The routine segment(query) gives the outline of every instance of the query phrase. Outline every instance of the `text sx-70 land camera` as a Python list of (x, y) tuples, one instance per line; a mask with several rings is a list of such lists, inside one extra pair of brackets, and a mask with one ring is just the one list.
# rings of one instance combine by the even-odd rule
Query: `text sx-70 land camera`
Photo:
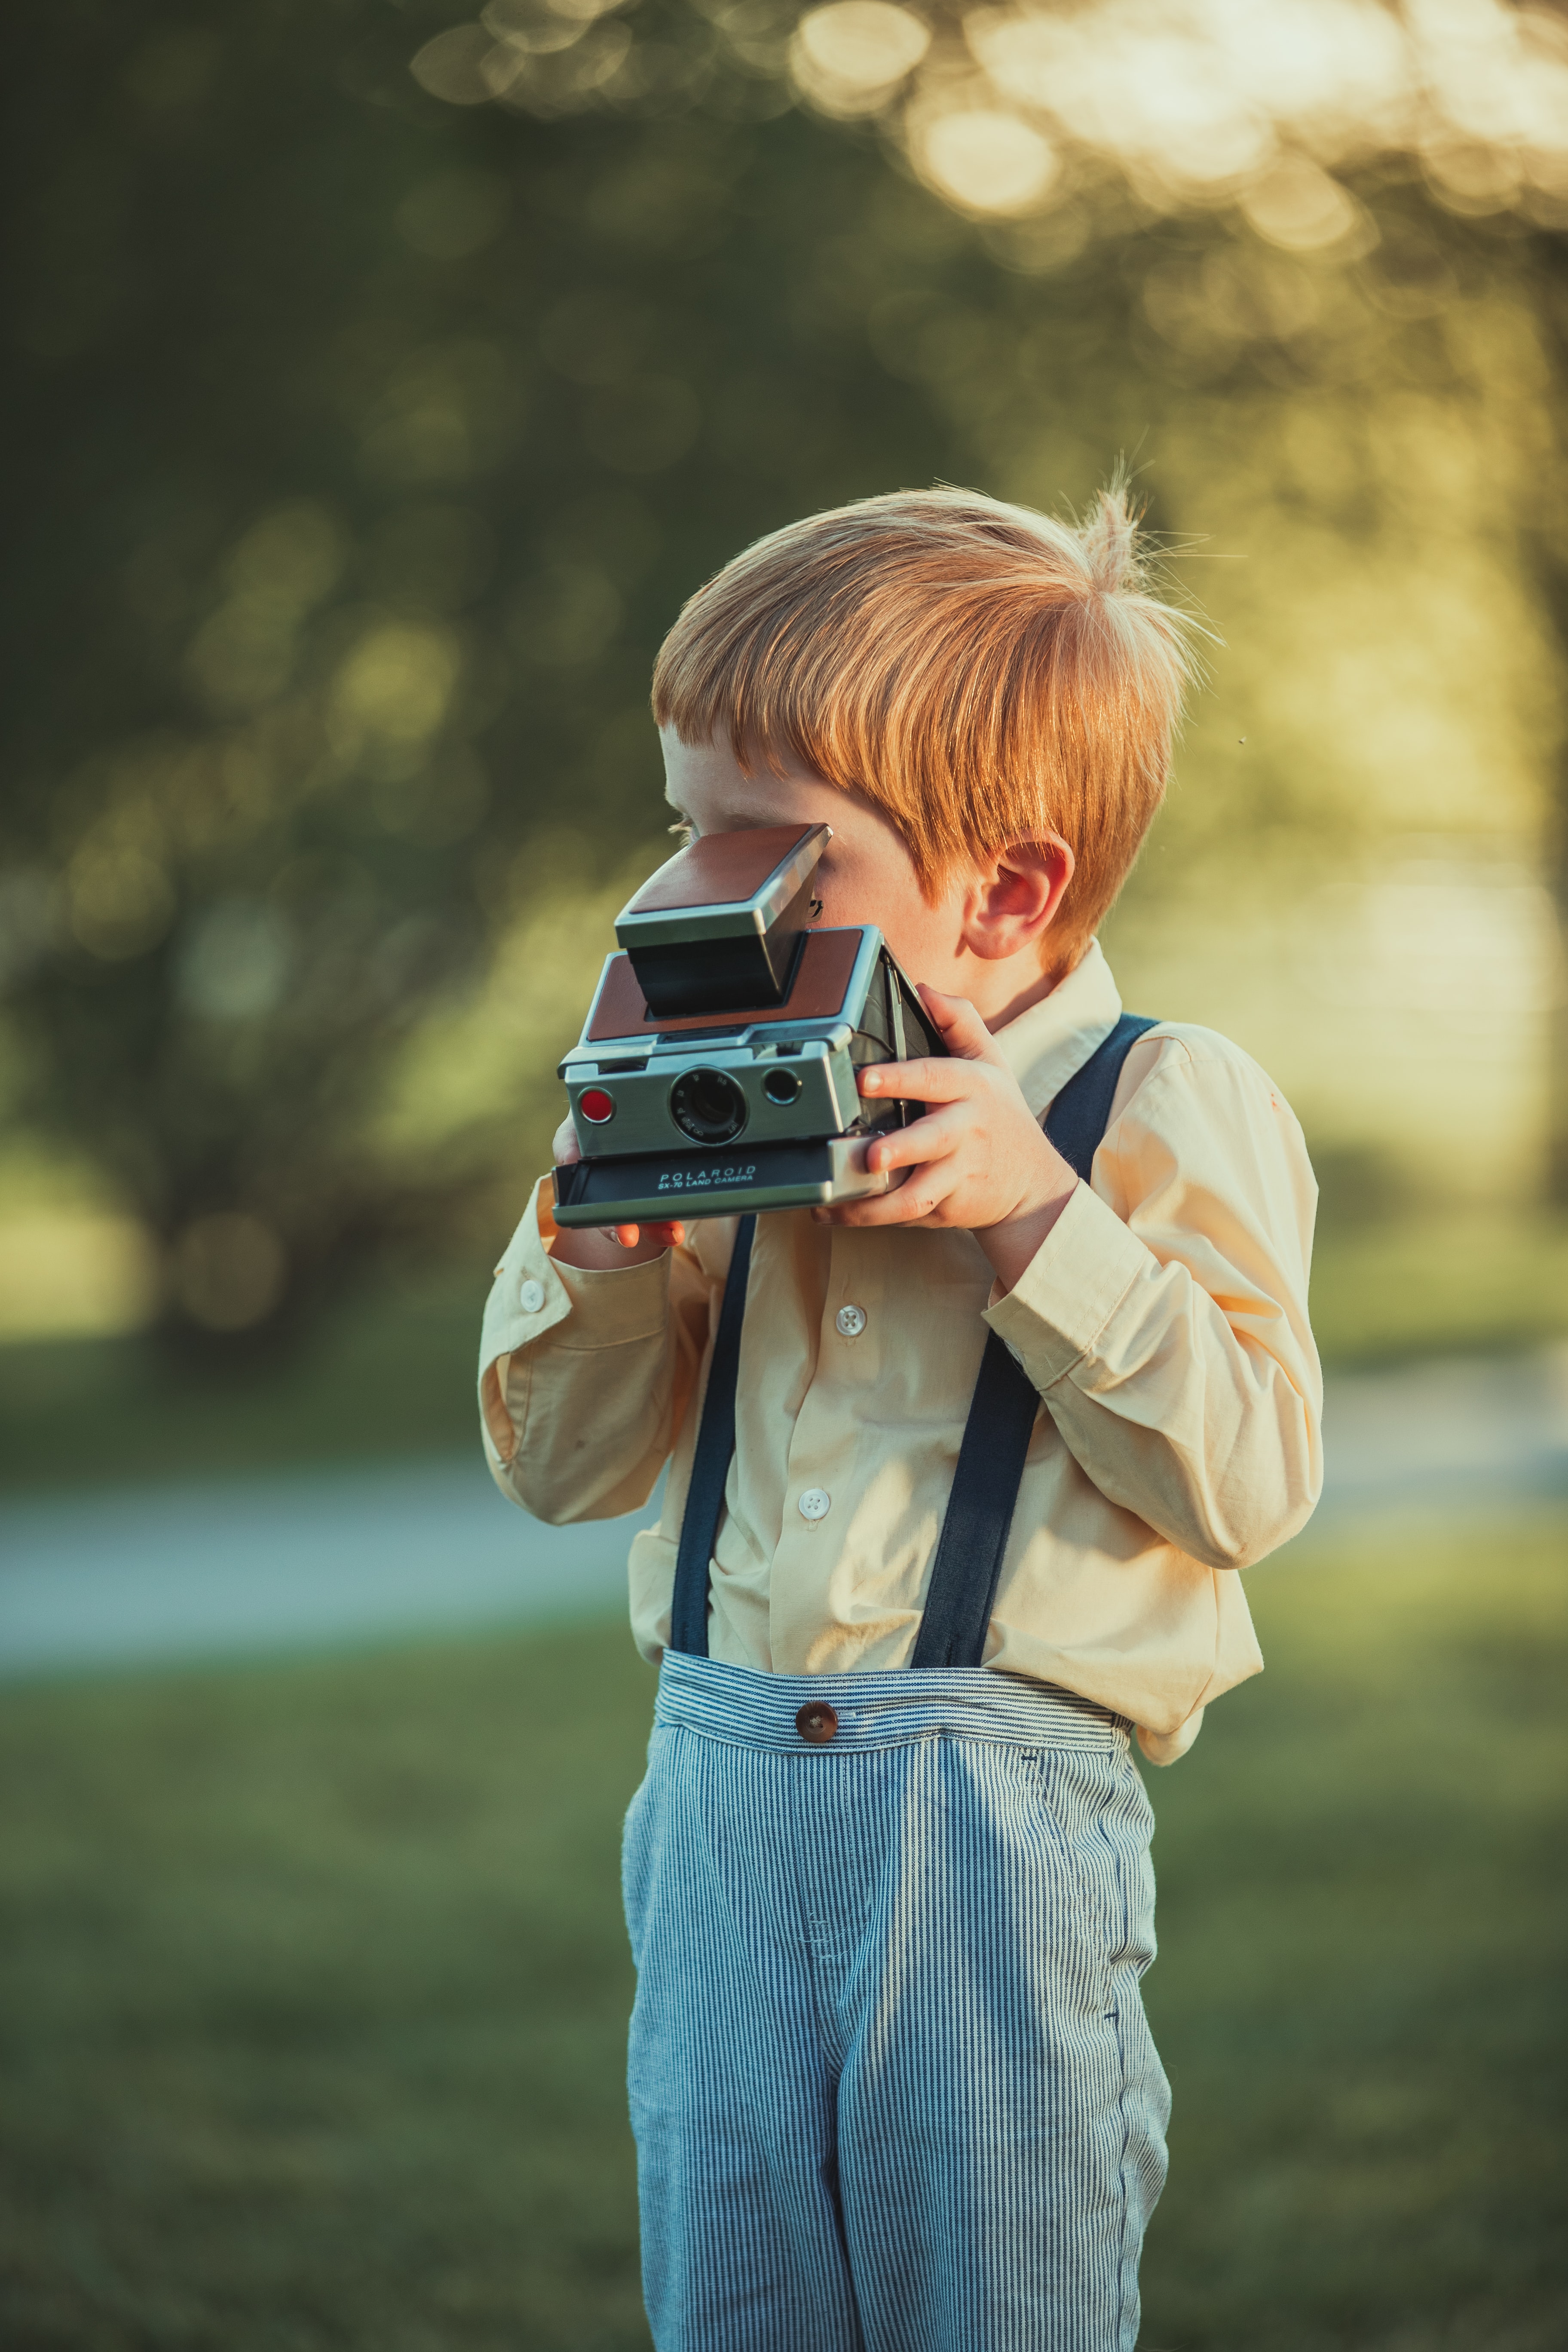
[(864, 1160), (871, 1135), (920, 1116), (919, 1103), (861, 1101), (855, 1075), (864, 1066), (947, 1051), (876, 927), (812, 929), (813, 874), (831, 833), (822, 824), (719, 834), (699, 839), (659, 868), (616, 918), (621, 951), (608, 958), (580, 1041), (561, 1065), (583, 1160), (554, 1171), (557, 1223), (569, 1227), (808, 1206), (886, 1192), (904, 1172), (868, 1174)]

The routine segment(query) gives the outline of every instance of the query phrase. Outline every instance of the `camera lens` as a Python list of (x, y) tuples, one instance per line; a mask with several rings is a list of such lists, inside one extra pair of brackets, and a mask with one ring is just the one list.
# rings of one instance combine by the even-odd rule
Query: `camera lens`
[(716, 1145), (727, 1143), (739, 1135), (746, 1123), (747, 1105), (743, 1092), (734, 1079), (721, 1070), (697, 1068), (684, 1072), (672, 1087), (668, 1105), (676, 1124), (695, 1142)]
[(767, 1073), (763, 1080), (763, 1093), (770, 1102), (782, 1108), (792, 1104), (801, 1093), (801, 1080), (794, 1071), (776, 1067)]

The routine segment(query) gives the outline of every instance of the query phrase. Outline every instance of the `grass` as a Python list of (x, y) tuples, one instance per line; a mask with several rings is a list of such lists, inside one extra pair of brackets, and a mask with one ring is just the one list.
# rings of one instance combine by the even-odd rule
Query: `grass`
[(1543, 1213), (1510, 1216), (1479, 1212), (1447, 1215), (1414, 1215), (1353, 1231), (1321, 1234), (1315, 1253), (1311, 1300), (1314, 1329), (1326, 1364), (1345, 1369), (1445, 1351), (1498, 1351), (1558, 1339), (1568, 1334), (1568, 1217)]
[[(0, 1488), (34, 1489), (64, 1483), (216, 1475), (349, 1459), (472, 1448), (477, 1444), (474, 1391), (479, 1319), (489, 1278), (483, 1268), (389, 1281), (368, 1290), (323, 1325), (298, 1360), (226, 1378), (179, 1376), (141, 1339), (60, 1339), (0, 1347)], [(1510, 1349), (1568, 1334), (1568, 1220), (1478, 1216), (1413, 1219), (1322, 1238), (1314, 1274), (1312, 1314), (1326, 1361), (1340, 1369), (1442, 1349)]]
[[(618, 1626), (358, 1659), (11, 1692), (0, 1706), (0, 2342), (14, 2352), (620, 2352), (644, 2347), (621, 2064), (630, 1987), (616, 1886), (618, 1819), (637, 1775), (652, 1685)], [(1563, 1526), (1543, 1522), (1497, 1541), (1406, 1535), (1292, 1556), (1251, 1581), (1271, 1671), (1217, 1706), (1193, 1757), (1153, 1780), (1163, 1947), (1147, 1994), (1176, 2094), (1172, 2180), (1148, 2246), (1144, 2346), (1170, 2352), (1552, 2352), (1568, 2338), (1568, 2266), (1560, 2162), (1568, 1740), (1561, 1701), (1568, 1634)]]
[(1329, 1556), (1301, 1549), (1249, 1582), (1270, 1671), (1221, 1703), (1190, 1759), (1157, 1782), (1162, 1957), (1147, 1985), (1150, 2012), (1175, 2087), (1172, 2179), (1148, 2246), (1148, 2343), (1220, 2348), (1383, 2347), (1393, 2352), (1542, 2352), (1568, 2341), (1568, 2201), (1563, 2154), (1568, 1895), (1561, 1862), (1568, 1811), (1568, 1735), (1562, 1698), (1568, 1652), (1568, 1529), (1560, 1522), (1505, 1535), (1370, 1540)]
[(141, 1338), (53, 1339), (0, 1347), (0, 1488), (35, 1490), (66, 1484), (221, 1476), (272, 1469), (479, 1447), (476, 1384), (480, 1319), (489, 1286), (489, 1268), (478, 1274), (435, 1274), (369, 1290), (323, 1322), (298, 1357), (218, 1372), (181, 1370)]
[(13, 1696), (0, 1712), (0, 1784), (6, 1791), (0, 2010), (5, 2198), (0, 2338), (9, 2351), (364, 2347), (367, 2351), (641, 2345), (632, 2167), (618, 2077), (630, 1975), (616, 1909), (617, 1825), (644, 1745), (652, 1680), (618, 1628), (533, 1641)]

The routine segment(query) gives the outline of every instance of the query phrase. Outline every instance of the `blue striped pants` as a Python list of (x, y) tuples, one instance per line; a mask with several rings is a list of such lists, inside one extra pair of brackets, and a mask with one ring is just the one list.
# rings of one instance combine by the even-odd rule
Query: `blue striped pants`
[[(638, 2155), (645, 2297), (658, 2352), (1134, 2352), (1141, 2240), (1164, 2177), (1168, 2089), (1144, 2020), (1138, 1981), (1153, 1955), (1151, 1812), (1121, 1720), (1070, 1695), (984, 1669), (784, 1677), (671, 1654), (664, 1660), (647, 1773), (626, 1818), (624, 1894), (637, 1974), (628, 2083)], [(824, 1745), (803, 1738), (795, 1713), (815, 1701), (836, 1710), (838, 1728)]]

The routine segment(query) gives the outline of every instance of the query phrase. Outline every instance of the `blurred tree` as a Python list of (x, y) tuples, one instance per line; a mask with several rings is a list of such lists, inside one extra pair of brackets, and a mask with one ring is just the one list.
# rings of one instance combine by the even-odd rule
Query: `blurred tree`
[[(1550, 434), (1533, 455), (1531, 493), (1527, 505), (1527, 542), (1540, 600), (1554, 635), (1560, 693), (1568, 678), (1568, 240), (1542, 234), (1532, 240), (1527, 259), (1532, 314), (1539, 325), (1547, 376), (1547, 396), (1542, 405)], [(1568, 1202), (1568, 990), (1563, 990), (1555, 1010), (1549, 1114), (1549, 1185), (1554, 1200)], [(1568, 727), (1561, 726), (1553, 771), (1552, 820), (1548, 844), (1551, 877), (1568, 940)]]
[[(1153, 520), (1185, 530), (1226, 482), (1355, 541), (1398, 524), (1399, 435), (1414, 446), (1421, 395), (1458, 404), (1492, 440), (1505, 537), (1524, 528), (1511, 467), (1533, 427), (1504, 415), (1512, 347), (1485, 348), (1485, 320), (1534, 317), (1554, 240), (1489, 199), (1456, 213), (1397, 155), (1236, 201), (1156, 202), (1101, 164), (1062, 181), (991, 106), (944, 132), (917, 79), (952, 49), (880, 0), (816, 13), (757, 0), (710, 12), (649, 0), (626, 19), (587, 0), (493, 0), (481, 27), (348, 0), (331, 13), (280, 0), (183, 16), (66, 0), (17, 28), (6, 102), (18, 356), (4, 413), (10, 526), (0, 940), (16, 1062), (16, 1110), (95, 1158), (155, 1234), (167, 1265), (169, 1336), (237, 1349), (294, 1332), (378, 1245), (449, 1234), (515, 1140), (516, 1089), (423, 1125), (417, 1089), (386, 1123), (410, 1051), (452, 1059), (465, 1003), (492, 1015), (517, 974), (516, 940), (560, 963), (582, 907), (658, 838), (657, 758), (645, 714), (651, 653), (683, 595), (742, 541), (805, 509), (910, 481), (965, 478), (1047, 501), (1085, 498), (1120, 453), (1155, 451)], [(1301, 840), (1321, 778), (1286, 761), (1217, 785), (1172, 835), (1179, 864), (1231, 830)], [(1352, 824), (1363, 795), (1352, 777), (1336, 808)]]
[[(473, 1151), (392, 1170), (364, 1144), (364, 1118), (407, 1028), (483, 961), (488, 935), (530, 898), (531, 845), (542, 832), (579, 835), (602, 873), (658, 831), (657, 759), (645, 716), (650, 656), (681, 596), (742, 540), (812, 504), (965, 467), (962, 443), (924, 384), (879, 360), (935, 288), (961, 301), (975, 239), (932, 198), (890, 179), (876, 147), (782, 110), (774, 86), (737, 76), (694, 118), (678, 80), (702, 20), (669, 10), (665, 87), (616, 116), (541, 121), (449, 110), (407, 78), (407, 24), (376, 11), (250, 6), (212, 25), (80, 6), (35, 13), (10, 93), (23, 357), (5, 417), (13, 529), (6, 628), (5, 947), (26, 1110), (106, 1166), (167, 1253), (171, 1328), (255, 1336), (306, 1317), (378, 1239), (439, 1228), (474, 1181)], [(1116, 284), (1068, 297), (1062, 356), (1104, 348), (1099, 314)], [(1122, 436), (1114, 423), (1086, 438), (1081, 488)], [(1092, 415), (1098, 388), (1081, 374), (1071, 405)], [(1122, 370), (1110, 364), (1098, 391), (1116, 410)]]
[(439, 1226), (472, 1180), (472, 1162), (389, 1172), (360, 1130), (399, 1037), (484, 957), (487, 932), (530, 892), (529, 842), (545, 827), (580, 835), (603, 870), (658, 827), (645, 686), (652, 649), (681, 594), (740, 539), (821, 498), (952, 467), (953, 445), (921, 397), (879, 369), (835, 255), (884, 187), (877, 154), (793, 116), (760, 126), (674, 114), (532, 124), (449, 112), (409, 80), (407, 24), (380, 9), (253, 5), (207, 22), (81, 5), (33, 13), (8, 101), (24, 362), (9, 393), (5, 952), (24, 1074), (20, 1107), (104, 1163), (167, 1252), (171, 1327), (255, 1336), (305, 1316), (378, 1238)]

